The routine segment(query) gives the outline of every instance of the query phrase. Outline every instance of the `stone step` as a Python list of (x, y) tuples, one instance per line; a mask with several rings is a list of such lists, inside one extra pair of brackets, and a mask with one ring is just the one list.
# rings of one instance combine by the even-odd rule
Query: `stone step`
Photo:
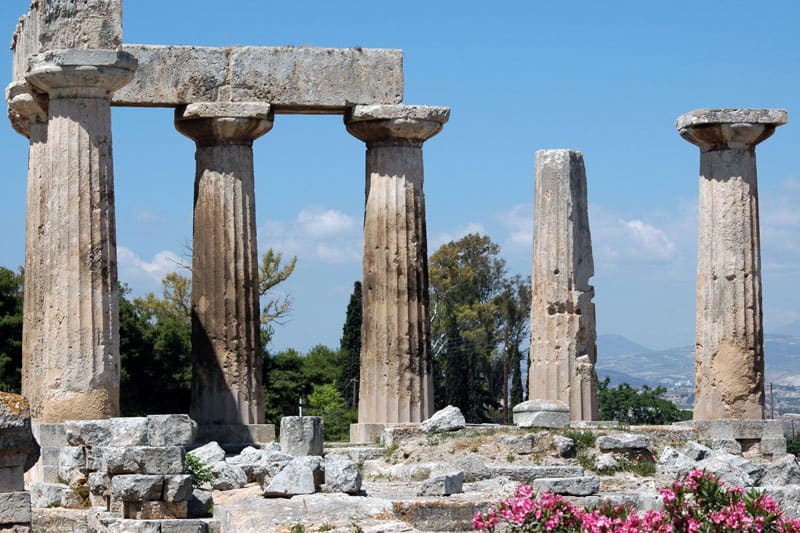
[(477, 512), (485, 513), (491, 504), (487, 502), (480, 502), (442, 498), (436, 498), (427, 500), (411, 500), (393, 501), (393, 507), (397, 518), (409, 524), (419, 531), (432, 532), (462, 532), (473, 531), (472, 520)]
[(590, 496), (598, 493), (600, 489), (600, 479), (596, 476), (581, 476), (579, 477), (541, 478), (533, 480), (533, 488), (537, 491), (545, 491), (561, 495), (570, 496)]
[(565, 466), (558, 465), (554, 466), (490, 466), (491, 477), (498, 477), (503, 476), (517, 482), (532, 485), (535, 480), (542, 478), (571, 478), (584, 476), (584, 469), (579, 466)]

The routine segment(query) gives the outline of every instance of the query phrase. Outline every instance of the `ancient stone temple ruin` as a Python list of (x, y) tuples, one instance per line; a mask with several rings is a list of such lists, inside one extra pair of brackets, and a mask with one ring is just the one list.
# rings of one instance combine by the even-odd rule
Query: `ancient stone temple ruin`
[(595, 370), (596, 354), (595, 312), (593, 302), (594, 288), (588, 283), (594, 272), (588, 214), (586, 176), (582, 153), (571, 150), (540, 150), (536, 154), (534, 239), (531, 314), (531, 367), (529, 371), (529, 396), (531, 400), (561, 401), (568, 408), (571, 420), (598, 420), (597, 381)]
[(111, 124), (111, 106), (164, 107), (175, 108), (174, 127), (196, 143), (196, 161), (192, 274), (192, 346), (193, 372), (191, 416), (200, 423), (200, 436), (209, 427), (226, 434), (244, 426), (242, 441), (266, 439), (259, 347), (258, 265), (254, 187), (253, 142), (271, 130), (276, 115), (284, 113), (342, 114), (348, 131), (366, 143), (367, 194), (364, 227), (364, 323), (359, 423), (419, 422), (432, 414), (426, 234), (421, 144), (440, 131), (449, 118), (448, 108), (404, 105), (401, 50), (273, 47), (209, 47), (134, 45), (123, 44), (121, 0), (99, 0), (77, 3), (65, 0), (38, 0), (20, 20), (12, 46), (14, 54), (13, 81), (8, 90), (9, 113), (16, 130), (30, 139), (26, 235), (23, 384), (34, 418), (44, 422), (115, 417), (119, 412), (119, 327)]

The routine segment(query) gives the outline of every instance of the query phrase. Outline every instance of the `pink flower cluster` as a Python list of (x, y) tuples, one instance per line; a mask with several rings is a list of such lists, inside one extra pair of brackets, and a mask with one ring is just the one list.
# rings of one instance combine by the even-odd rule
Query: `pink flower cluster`
[(473, 527), (482, 531), (493, 532), (498, 525), (504, 524), (504, 531), (514, 532), (593, 533), (669, 533), (673, 532), (724, 533), (752, 532), (800, 533), (800, 521), (783, 517), (780, 507), (770, 496), (753, 490), (746, 492), (738, 487), (729, 487), (713, 475), (699, 470), (692, 470), (684, 480), (673, 483), (671, 487), (659, 489), (664, 503), (662, 511), (649, 511), (640, 516), (633, 507), (622, 505), (606, 505), (592, 509), (584, 509), (556, 495), (546, 492), (536, 495), (531, 487), (520, 484), (514, 496), (491, 507), (485, 514), (477, 513), (473, 520)]

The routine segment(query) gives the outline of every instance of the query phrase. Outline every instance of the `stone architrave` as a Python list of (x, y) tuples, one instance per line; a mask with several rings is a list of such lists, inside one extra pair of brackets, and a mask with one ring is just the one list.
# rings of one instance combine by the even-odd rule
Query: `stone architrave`
[(41, 371), (38, 376), (40, 386), (35, 413), (44, 422), (55, 422), (72, 419), (108, 418), (119, 414), (119, 329), (110, 96), (131, 78), (136, 68), (136, 59), (129, 54), (113, 50), (70, 50), (46, 51), (32, 58), (25, 80), (36, 89), (47, 94), (49, 99), (47, 141), (41, 169), (47, 183), (41, 223), (41, 272), (45, 278), (34, 282), (45, 304), (41, 317)]
[(594, 274), (591, 240), (588, 216), (586, 176), (582, 153), (571, 150), (540, 150), (536, 154), (534, 241), (531, 317), (531, 368), (529, 374), (529, 399), (559, 401), (569, 406), (571, 420), (589, 421), (598, 419), (597, 380), (595, 371), (596, 353), (595, 310), (592, 301), (594, 289), (588, 282)]
[(269, 104), (253, 103), (221, 103), (217, 104), (194, 104), (175, 110), (175, 125), (179, 131), (196, 142), (196, 164), (192, 277), (192, 386), (190, 416), (200, 424), (260, 424), (265, 420), (261, 377), (262, 369), (259, 337), (260, 321), (253, 157), (252, 142), (272, 128), (272, 116)]
[(787, 111), (774, 109), (706, 109), (686, 113), (677, 119), (676, 127), (683, 138), (701, 148), (699, 197), (696, 340), (695, 420), (732, 419), (762, 419), (764, 415), (764, 368), (759, 221), (755, 146), (788, 121)]
[(421, 422), (433, 414), (433, 396), (430, 351), (430, 326), (428, 312), (427, 240), (424, 197), (422, 143), (441, 130), (449, 115), (449, 109), (441, 107), (394, 105), (367, 105), (354, 107), (345, 118), (348, 132), (367, 143), (366, 164), (366, 199), (364, 228), (362, 344), (358, 424)]
[(43, 369), (41, 328), (43, 311), (45, 303), (41, 284), (47, 273), (42, 270), (42, 260), (45, 252), (42, 248), (46, 197), (46, 181), (43, 173), (47, 136), (48, 115), (46, 98), (32, 90), (25, 81), (12, 83), (6, 91), (10, 117), (15, 130), (29, 139), (26, 218), (25, 273), (23, 308), (22, 369), (22, 392), (30, 403), (32, 413), (38, 417), (41, 411), (40, 378)]

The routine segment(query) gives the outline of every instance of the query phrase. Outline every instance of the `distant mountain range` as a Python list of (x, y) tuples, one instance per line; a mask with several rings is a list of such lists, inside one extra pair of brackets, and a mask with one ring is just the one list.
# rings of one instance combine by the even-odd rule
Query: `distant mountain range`
[[(597, 371), (600, 380), (608, 376), (613, 387), (625, 381), (636, 388), (645, 383), (649, 386), (687, 384), (693, 382), (695, 349), (693, 345), (655, 351), (619, 335), (599, 335), (597, 341), (598, 350)], [(800, 386), (800, 335), (782, 334), (767, 334), (765, 338), (765, 354), (766, 380), (775, 384)], [(791, 323), (780, 331), (793, 331)], [(794, 328), (800, 329), (800, 321)]]

